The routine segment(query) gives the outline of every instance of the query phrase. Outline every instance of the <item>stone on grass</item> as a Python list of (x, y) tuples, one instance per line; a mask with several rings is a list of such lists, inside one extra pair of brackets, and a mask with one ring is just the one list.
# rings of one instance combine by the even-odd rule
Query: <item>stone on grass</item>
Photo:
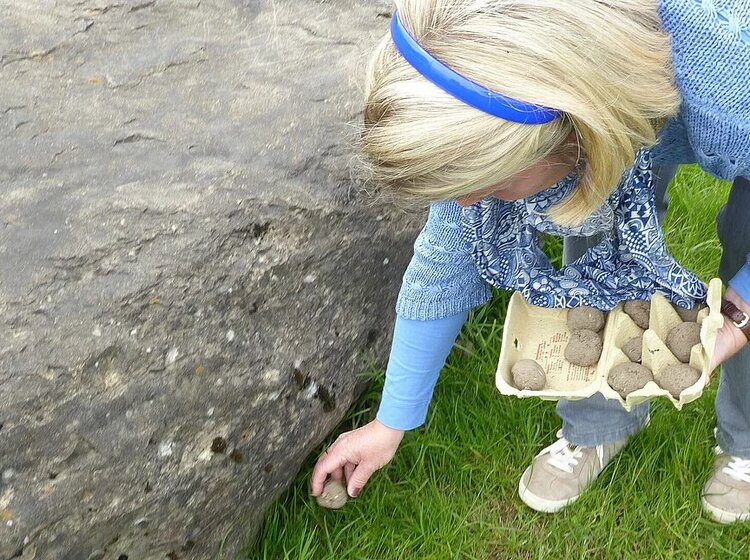
[(346, 489), (342, 481), (331, 479), (325, 483), (323, 491), (321, 495), (316, 497), (317, 503), (322, 507), (329, 509), (340, 509), (347, 503), (348, 497)]

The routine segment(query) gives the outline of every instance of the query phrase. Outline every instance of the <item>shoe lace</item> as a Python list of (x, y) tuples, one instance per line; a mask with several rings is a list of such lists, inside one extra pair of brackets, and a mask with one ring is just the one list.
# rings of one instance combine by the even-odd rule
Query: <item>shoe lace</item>
[[(571, 443), (563, 437), (561, 429), (555, 434), (559, 439), (554, 443), (542, 450), (538, 455), (539, 456), (549, 452), (549, 456), (547, 463), (558, 469), (572, 474), (574, 466), (576, 466), (583, 455), (582, 448)], [(603, 446), (596, 446), (597, 455), (600, 465), (603, 469)]]
[[(750, 459), (743, 459), (732, 455), (728, 464), (721, 471), (735, 480), (750, 483)], [(720, 454), (724, 452), (718, 444), (715, 448), (715, 453)]]

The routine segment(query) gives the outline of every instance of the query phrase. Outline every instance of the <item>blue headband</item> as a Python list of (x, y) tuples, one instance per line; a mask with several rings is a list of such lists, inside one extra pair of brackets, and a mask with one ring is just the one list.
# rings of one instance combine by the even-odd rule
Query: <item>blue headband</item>
[(553, 121), (561, 115), (559, 111), (516, 100), (490, 90), (460, 75), (429, 54), (404, 28), (398, 18), (398, 14), (394, 10), (390, 28), (393, 42), (400, 53), (422, 76), (457, 99), (481, 111), (506, 120), (526, 124), (543, 124)]

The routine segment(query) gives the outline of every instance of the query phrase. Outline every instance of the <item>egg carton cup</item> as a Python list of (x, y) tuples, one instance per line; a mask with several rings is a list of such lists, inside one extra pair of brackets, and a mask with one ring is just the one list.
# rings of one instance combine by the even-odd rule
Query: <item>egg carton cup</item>
[[(695, 384), (684, 389), (677, 399), (657, 384), (666, 367), (681, 363), (668, 348), (665, 341), (670, 330), (683, 322), (666, 297), (658, 293), (651, 300), (649, 328), (644, 331), (624, 312), (622, 303), (609, 312), (603, 331), (599, 333), (603, 338), (602, 354), (596, 365), (585, 367), (572, 364), (564, 358), (564, 351), (572, 333), (567, 326), (567, 309), (550, 309), (529, 305), (518, 291), (512, 295), (505, 320), (501, 351), (496, 376), (496, 386), (502, 394), (521, 398), (536, 397), (548, 400), (576, 400), (589, 397), (599, 392), (609, 399), (617, 400), (627, 410), (640, 403), (655, 397), (667, 397), (678, 410), (700, 396), (711, 377), (710, 365), (718, 330), (724, 323), (720, 312), (722, 284), (717, 277), (709, 282), (707, 301), (708, 306), (699, 312), (697, 322), (701, 325), (700, 334), (701, 343), (692, 347), (689, 364), (702, 373)], [(607, 384), (607, 376), (612, 367), (630, 361), (621, 349), (628, 340), (643, 334), (642, 363), (651, 370), (656, 382), (650, 382), (640, 389), (622, 397)], [(520, 359), (532, 359), (539, 363), (546, 371), (546, 384), (542, 390), (520, 390), (513, 385), (511, 368)]]

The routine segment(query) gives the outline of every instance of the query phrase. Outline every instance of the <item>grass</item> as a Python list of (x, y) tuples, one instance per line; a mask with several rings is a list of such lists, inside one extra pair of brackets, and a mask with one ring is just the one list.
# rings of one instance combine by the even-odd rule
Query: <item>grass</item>
[[(652, 423), (613, 461), (597, 482), (578, 502), (557, 515), (539, 514), (524, 506), (515, 493), (519, 476), (542, 446), (550, 444), (560, 423), (552, 402), (501, 396), (494, 387), (494, 375), (508, 294), (498, 292), (490, 304), (473, 312), (438, 382), (426, 426), (408, 433), (392, 463), (374, 475), (359, 497), (338, 511), (322, 510), (308, 494), (308, 480), (314, 461), (324, 446), (312, 453), (293, 485), (270, 509), (259, 537), (245, 558), (271, 560), (507, 559), (595, 559), (618, 558), (679, 559), (749, 559), (750, 535), (747, 525), (721, 526), (702, 516), (698, 494), (712, 463), (715, 381), (701, 399), (679, 411), (660, 399), (652, 404)], [(675, 258), (707, 280), (716, 274), (720, 251), (713, 221), (728, 192), (728, 185), (710, 179), (693, 167), (682, 169), (670, 191), (672, 204), (664, 227), (668, 245)], [(383, 381), (383, 371), (373, 373), (373, 384), (342, 425), (362, 425), (374, 417)], [(547, 253), (559, 259), (560, 240), (546, 242)]]

